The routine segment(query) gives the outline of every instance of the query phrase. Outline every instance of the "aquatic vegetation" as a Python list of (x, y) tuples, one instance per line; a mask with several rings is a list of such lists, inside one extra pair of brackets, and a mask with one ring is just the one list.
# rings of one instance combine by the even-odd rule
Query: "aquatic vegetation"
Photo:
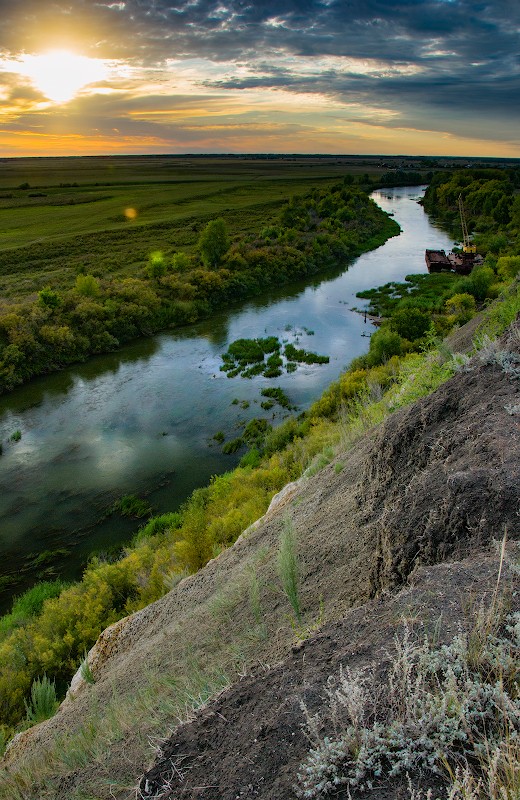
[(297, 408), (292, 405), (287, 395), (281, 388), (277, 387), (269, 387), (261, 389), (261, 395), (265, 397), (271, 398), (284, 408), (288, 409), (292, 409)]
[(329, 363), (330, 359), (329, 356), (321, 355), (302, 349), (297, 348), (292, 344), (290, 343), (285, 346), (284, 354), (289, 361), (310, 364), (320, 364)]
[(112, 511), (120, 513), (123, 516), (133, 518), (141, 518), (150, 514), (151, 512), (151, 505), (147, 502), (134, 495), (125, 495), (115, 502), (112, 507)]

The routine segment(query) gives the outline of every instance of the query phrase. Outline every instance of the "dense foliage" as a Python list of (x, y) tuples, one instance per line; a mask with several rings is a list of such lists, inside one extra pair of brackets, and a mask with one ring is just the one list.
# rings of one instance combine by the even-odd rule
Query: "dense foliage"
[(200, 235), (198, 258), (181, 252), (168, 259), (159, 251), (152, 251), (139, 276), (121, 277), (78, 274), (73, 288), (43, 287), (32, 301), (0, 304), (0, 393), (11, 389), (35, 375), (59, 369), (68, 364), (83, 360), (92, 354), (110, 351), (125, 341), (163, 329), (193, 322), (241, 299), (261, 293), (269, 286), (279, 285), (312, 275), (347, 261), (365, 250), (371, 249), (398, 232), (398, 227), (361, 189), (341, 183), (329, 189), (317, 189), (302, 197), (293, 198), (283, 207), (280, 217), (257, 235), (242, 236), (230, 243), (223, 219), (212, 220)]
[(458, 197), (462, 194), (468, 229), (474, 232), (474, 240), (481, 254), (489, 253), (496, 256), (519, 252), (520, 238), (520, 168), (503, 170), (497, 169), (469, 169), (457, 171), (449, 178), (443, 173), (436, 174), (427, 188), (423, 203), (426, 210), (437, 217), (460, 239), (461, 234), (458, 205)]

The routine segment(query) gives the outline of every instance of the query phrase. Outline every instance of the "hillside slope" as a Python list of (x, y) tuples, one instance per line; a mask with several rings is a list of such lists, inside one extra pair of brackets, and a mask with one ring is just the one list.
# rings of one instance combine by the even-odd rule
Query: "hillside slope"
[[(396, 595), (371, 601), (349, 612), (338, 622), (325, 625), (317, 635), (295, 647), (281, 663), (270, 669), (260, 667), (251, 675), (243, 678), (198, 713), (193, 720), (179, 726), (161, 746), (156, 763), (143, 777), (139, 785), (139, 798), (226, 800), (262, 798), (269, 800), (292, 800), (295, 796), (294, 785), (311, 746), (305, 728), (304, 703), (309, 715), (322, 712), (328, 688), (344, 670), (374, 670), (380, 682), (391, 667), (397, 637), (404, 637), (407, 625), (417, 640), (436, 638), (440, 622), (440, 643), (448, 643), (470, 625), (472, 613), (479, 602), (490, 602), (496, 585), (498, 558), (478, 550), (475, 555), (467, 559), (417, 570), (406, 587)], [(410, 799), (406, 780), (385, 777), (369, 794), (371, 800)], [(415, 784), (428, 788), (442, 784), (436, 776), (414, 775)], [(505, 573), (502, 580), (510, 587), (513, 576)], [(520, 609), (520, 599), (516, 595), (514, 609)], [(345, 791), (332, 797), (349, 798)], [(474, 598), (475, 607), (471, 608), (468, 598)]]
[[(494, 538), (520, 539), (520, 434), (518, 422), (519, 383), (502, 354), (520, 350), (517, 324), (485, 358), (478, 357), (430, 396), (396, 413), (319, 473), (286, 488), (262, 520), (200, 572), (183, 580), (165, 597), (107, 630), (88, 657), (95, 684), (76, 676), (71, 694), (55, 717), (17, 738), (4, 758), (3, 796), (15, 798), (135, 797), (135, 787), (153, 760), (153, 742), (165, 736), (210, 694), (259, 665), (271, 665), (287, 658), (300, 635), (311, 635), (324, 619), (333, 625), (286, 661), (287, 674), (294, 673), (295, 686), (308, 679), (301, 671), (302, 654), (315, 652), (321, 665), (313, 680), (323, 682), (333, 665), (344, 662), (349, 649), (348, 630), (358, 628), (357, 650), (370, 628), (374, 644), (365, 641), (369, 658), (386, 645), (407, 606), (407, 590), (392, 602), (377, 600), (403, 587), (419, 567), (483, 552)], [(263, 784), (248, 760), (265, 759), (265, 749), (248, 750), (243, 738), (258, 737), (262, 724), (257, 718), (246, 731), (238, 713), (235, 724), (218, 733), (218, 702), (244, 705), (256, 717), (254, 694), (262, 693), (263, 677), (240, 685), (175, 735), (172, 751), (212, 728), (206, 739), (214, 754), (201, 753), (201, 774), (193, 767), (182, 797), (289, 797), (294, 764), (301, 755), (301, 740), (295, 715), (288, 723), (300, 750), (274, 769), (285, 776), (275, 794), (266, 773)], [(423, 623), (429, 626), (441, 610), (454, 622), (461, 614), (455, 586), (468, 591), (482, 580), (488, 590), (493, 568), (485, 555), (460, 565), (422, 573), (417, 594), (410, 601), (414, 613), (432, 606)], [(297, 539), (302, 623), (291, 622), (291, 608), (278, 579), (277, 561), (281, 535), (290, 528)], [(279, 759), (280, 715), (276, 699), (292, 693), (283, 682), (273, 692), (272, 716), (261, 704), (257, 710), (268, 717), (263, 734)], [(238, 736), (244, 749), (232, 782), (223, 766), (238, 755), (232, 743)], [(275, 686), (283, 667), (268, 674), (266, 686)], [(368, 603), (363, 609), (341, 622), (353, 607)], [(212, 791), (198, 790), (202, 773)], [(454, 603), (438, 596), (444, 584)], [(209, 767), (222, 760), (222, 769)]]

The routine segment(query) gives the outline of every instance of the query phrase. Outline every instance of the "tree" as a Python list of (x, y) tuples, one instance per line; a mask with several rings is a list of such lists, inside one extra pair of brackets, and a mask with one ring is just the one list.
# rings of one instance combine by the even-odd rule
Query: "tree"
[(199, 239), (199, 247), (203, 263), (208, 268), (213, 268), (217, 266), (222, 258), (228, 250), (230, 246), (230, 242), (227, 231), (226, 222), (221, 218), (209, 222), (203, 231)]
[(163, 253), (160, 251), (153, 251), (150, 255), (146, 271), (149, 278), (159, 281), (166, 273), (166, 262)]

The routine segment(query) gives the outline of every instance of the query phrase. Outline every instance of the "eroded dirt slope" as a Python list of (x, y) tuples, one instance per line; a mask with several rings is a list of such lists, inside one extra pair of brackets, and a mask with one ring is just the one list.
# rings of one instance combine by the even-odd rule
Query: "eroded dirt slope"
[[(499, 558), (479, 553), (470, 559), (418, 570), (407, 587), (395, 596), (369, 602), (351, 611), (339, 622), (325, 626), (319, 634), (295, 647), (283, 662), (270, 670), (261, 670), (241, 680), (198, 713), (194, 720), (178, 727), (170, 738), (162, 744), (160, 757), (140, 782), (138, 796), (144, 798), (218, 800), (229, 800), (261, 798), (265, 800), (293, 800), (298, 771), (310, 747), (304, 732), (303, 701), (311, 714), (322, 709), (328, 678), (338, 676), (340, 668), (361, 669), (376, 666), (376, 675), (384, 673), (394, 649), (394, 637), (401, 633), (405, 622), (420, 641), (426, 636), (431, 639), (440, 631), (440, 641), (449, 641), (465, 627), (480, 602), (489, 603), (496, 584)], [(386, 800), (409, 797), (405, 781), (383, 779), (370, 793), (371, 800)], [(510, 587), (512, 578), (504, 574), (504, 585)], [(432, 774), (422, 777), (432, 787)], [(420, 785), (421, 778), (415, 775), (415, 789)], [(346, 794), (338, 793), (337, 797), (346, 798)]]

